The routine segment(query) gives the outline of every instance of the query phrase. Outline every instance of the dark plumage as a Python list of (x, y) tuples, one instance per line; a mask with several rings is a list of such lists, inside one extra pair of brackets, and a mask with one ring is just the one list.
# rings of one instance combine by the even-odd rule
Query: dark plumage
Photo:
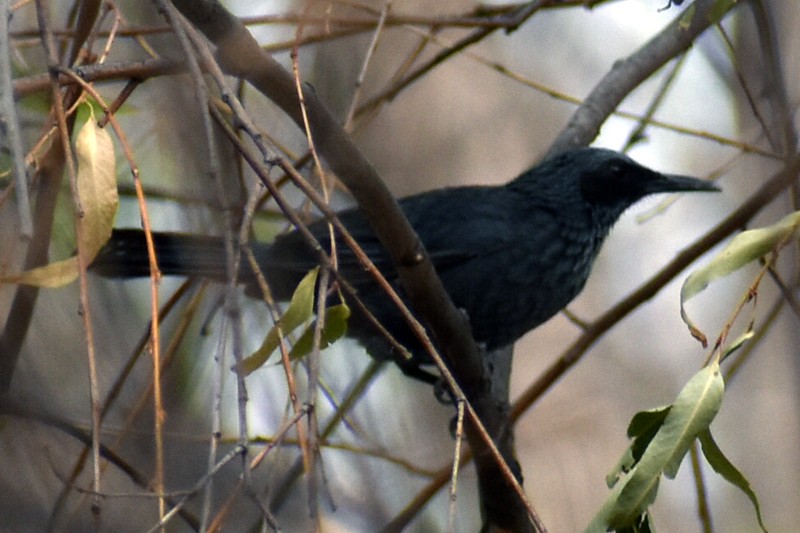
[[(647, 195), (664, 192), (718, 190), (712, 184), (692, 178), (658, 173), (638, 164), (626, 156), (606, 149), (588, 148), (569, 151), (548, 159), (505, 185), (448, 188), (426, 192), (400, 200), (401, 207), (424, 244), (443, 283), (456, 306), (467, 313), (475, 340), (491, 350), (509, 345), (565, 307), (584, 286), (602, 243), (619, 216), (630, 206)], [(200, 275), (223, 281), (225, 275), (224, 247), (220, 238), (173, 234), (155, 234), (160, 270), (167, 275)], [(301, 278), (316, 265), (316, 258), (299, 233), (292, 232), (278, 238), (274, 244), (253, 244), (254, 252), (277, 297), (287, 299)], [(415, 361), (401, 365), (406, 372), (415, 374), (418, 364), (427, 362), (416, 341), (391, 304), (345, 245), (338, 245), (338, 270), (358, 289), (360, 297), (394, 336), (414, 353)], [(92, 265), (93, 271), (112, 278), (150, 275), (142, 231), (118, 229)], [(351, 209), (338, 213), (342, 222), (390, 281), (398, 282), (388, 256), (359, 210)], [(363, 343), (374, 358), (395, 358), (389, 346), (368, 321), (356, 314), (351, 318), (349, 334)], [(325, 247), (329, 228), (324, 220), (310, 225), (311, 231)], [(243, 285), (254, 284), (252, 273), (243, 269), (240, 278)]]

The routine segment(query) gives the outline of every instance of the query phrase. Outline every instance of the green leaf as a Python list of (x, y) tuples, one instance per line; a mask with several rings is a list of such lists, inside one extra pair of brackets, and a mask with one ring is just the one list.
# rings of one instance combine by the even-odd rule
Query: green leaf
[(706, 430), (719, 410), (724, 392), (724, 385), (718, 364), (714, 363), (704, 368), (692, 377), (680, 393), (666, 415), (664, 420), (620, 490), (618, 497), (609, 510), (607, 525), (615, 529), (631, 526), (639, 516), (643, 514), (655, 498), (661, 475), (672, 478), (676, 475), (680, 465), (691, 444), (700, 432)]
[(752, 328), (752, 323), (747, 330), (743, 333), (728, 346), (725, 348), (720, 360), (723, 361), (730, 355), (739, 349), (745, 342), (749, 340), (755, 336), (755, 332)]
[(628, 437), (634, 439), (631, 450), (634, 460), (638, 462), (646, 450), (655, 435), (662, 426), (672, 407), (672, 405), (662, 407), (637, 413), (632, 419), (628, 427), (627, 433)]
[[(598, 512), (584, 531), (587, 533), (606, 533), (609, 529), (624, 530), (630, 530), (636, 524), (642, 522), (642, 515), (647, 515), (644, 511), (630, 519), (628, 525), (619, 527), (609, 526), (611, 518), (618, 508), (619, 499), (626, 484), (621, 484), (617, 484)], [(654, 484), (650, 494), (646, 495), (646, 503), (644, 506), (645, 510), (655, 499), (660, 478), (655, 479)]]
[(706, 345), (705, 335), (697, 328), (689, 318), (685, 308), (686, 302), (703, 290), (714, 280), (728, 275), (749, 263), (762, 257), (773, 250), (780, 243), (796, 233), (800, 224), (800, 211), (796, 211), (772, 226), (746, 231), (739, 234), (718, 254), (706, 265), (694, 271), (686, 278), (681, 289), (681, 315), (684, 321), (691, 330), (693, 335)]
[(648, 511), (638, 518), (631, 526), (619, 529), (616, 533), (652, 533), (654, 530), (652, 524), (651, 525), (652, 520)]
[(708, 428), (720, 409), (724, 393), (724, 383), (718, 363), (712, 363), (693, 376), (678, 396), (651, 446), (658, 445), (655, 454), (667, 452), (664, 473), (669, 478), (674, 478), (678, 471), (681, 462), (692, 442), (700, 432)]
[(698, 437), (701, 445), (704, 456), (712, 468), (725, 479), (734, 485), (747, 495), (753, 504), (759, 526), (766, 533), (766, 529), (762, 517), (759, 503), (756, 494), (752, 489), (748, 480), (727, 458), (719, 448), (714, 440), (710, 430), (706, 429), (700, 433)]
[(609, 489), (613, 489), (622, 477), (624, 475), (631, 471), (636, 464), (636, 460), (633, 455), (632, 449), (632, 445), (630, 445), (623, 454), (616, 464), (606, 476), (605, 480)]
[[(346, 304), (342, 303), (331, 307), (326, 310), (320, 345), (321, 350), (326, 348), (331, 344), (346, 334), (347, 330), (347, 321), (350, 315), (350, 309)], [(313, 342), (314, 324), (310, 324), (305, 330), (299, 339), (294, 344), (290, 354), (290, 359), (297, 360), (309, 354), (313, 348)]]
[(300, 326), (310, 320), (313, 315), (313, 308), (316, 282), (319, 269), (318, 267), (311, 270), (301, 281), (294, 292), (289, 305), (280, 321), (273, 325), (259, 349), (242, 362), (242, 370), (248, 375), (265, 364), (273, 353), (279, 346), (281, 337), (288, 335)]
[(622, 475), (630, 472), (643, 455), (647, 447), (662, 425), (672, 406), (663, 407), (636, 413), (629, 424), (626, 435), (633, 441), (616, 465), (606, 477), (606, 483), (610, 489), (618, 482)]

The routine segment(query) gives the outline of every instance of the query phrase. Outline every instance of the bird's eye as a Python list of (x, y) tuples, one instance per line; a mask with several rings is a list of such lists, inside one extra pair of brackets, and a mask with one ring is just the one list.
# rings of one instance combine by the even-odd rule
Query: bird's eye
[(620, 161), (612, 161), (593, 171), (582, 175), (580, 184), (582, 193), (585, 199), (592, 203), (599, 204), (612, 204), (625, 199), (629, 188), (631, 176), (629, 172), (629, 167)]

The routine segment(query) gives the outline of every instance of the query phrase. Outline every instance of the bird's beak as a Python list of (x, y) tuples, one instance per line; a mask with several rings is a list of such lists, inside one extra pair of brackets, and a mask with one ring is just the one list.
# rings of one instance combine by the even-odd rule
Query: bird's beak
[(692, 177), (674, 174), (661, 174), (662, 179), (656, 180), (653, 184), (653, 192), (684, 192), (699, 191), (718, 192), (722, 190), (712, 182)]

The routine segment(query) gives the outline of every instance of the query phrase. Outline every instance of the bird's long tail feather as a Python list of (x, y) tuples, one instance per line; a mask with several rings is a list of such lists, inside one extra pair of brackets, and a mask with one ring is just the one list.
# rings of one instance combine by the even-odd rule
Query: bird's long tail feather
[[(216, 280), (226, 280), (226, 256), (223, 238), (173, 233), (163, 233), (153, 232), (153, 238), (156, 258), (160, 272), (166, 275), (200, 276)], [(116, 229), (111, 238), (95, 259), (90, 268), (94, 272), (105, 277), (123, 278), (149, 276), (151, 271), (145, 235), (144, 231), (136, 229)]]

